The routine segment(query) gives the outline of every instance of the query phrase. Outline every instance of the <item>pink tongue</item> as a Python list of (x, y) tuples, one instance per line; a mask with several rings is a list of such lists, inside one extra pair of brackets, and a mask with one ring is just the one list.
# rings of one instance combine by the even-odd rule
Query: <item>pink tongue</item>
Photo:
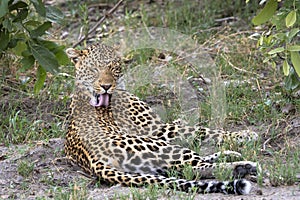
[(105, 93), (107, 94), (102, 94), (100, 95), (98, 101), (99, 99), (99, 103), (95, 106), (103, 106), (107, 107), (109, 104), (109, 94)]

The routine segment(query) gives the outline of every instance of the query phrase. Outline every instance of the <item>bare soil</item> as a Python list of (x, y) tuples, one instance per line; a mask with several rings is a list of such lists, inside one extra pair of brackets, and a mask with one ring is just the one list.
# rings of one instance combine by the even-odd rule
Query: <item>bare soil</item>
[[(57, 138), (47, 141), (43, 141), (20, 145), (13, 145), (9, 147), (0, 146), (0, 199), (36, 199), (39, 197), (49, 199), (60, 199), (61, 195), (69, 192), (74, 198), (74, 191), (84, 191), (84, 198), (91, 199), (110, 199), (118, 197), (118, 194), (130, 194), (131, 189), (126, 187), (101, 185), (93, 184), (94, 180), (85, 176), (75, 167), (70, 164), (64, 159), (63, 148), (64, 139)], [(299, 199), (300, 195), (300, 187), (299, 183), (292, 186), (270, 187), (260, 187), (254, 182), (251, 194), (244, 196), (235, 196), (219, 194), (203, 194), (196, 195), (195, 199), (295, 199)], [(32, 171), (28, 171), (28, 175), (20, 176), (20, 163), (26, 161), (34, 166)], [(162, 195), (161, 199), (168, 199), (172, 198), (177, 199), (184, 197), (185, 193), (178, 193), (171, 196)], [(80, 182), (85, 182), (85, 186), (80, 186)], [(141, 192), (145, 189), (140, 188)]]

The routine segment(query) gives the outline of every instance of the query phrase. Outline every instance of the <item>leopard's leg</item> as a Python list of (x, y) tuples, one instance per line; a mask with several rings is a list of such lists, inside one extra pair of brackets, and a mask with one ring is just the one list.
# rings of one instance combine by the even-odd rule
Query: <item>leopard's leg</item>
[(242, 178), (248, 175), (256, 175), (260, 167), (257, 162), (246, 161), (242, 161), (222, 163), (215, 163), (221, 155), (229, 155), (240, 156), (240, 154), (236, 152), (232, 151), (227, 151), (214, 153), (214, 154), (202, 157), (197, 157), (195, 152), (191, 151), (187, 154), (187, 150), (182, 157), (177, 160), (173, 160), (169, 163), (168, 168), (176, 169), (180, 171), (184, 168), (185, 165), (190, 165), (195, 173), (203, 178), (210, 178), (214, 177), (215, 170), (219, 168), (228, 170), (232, 171), (232, 176), (236, 178)]
[(213, 163), (217, 161), (221, 156), (230, 156), (241, 157), (241, 154), (237, 152), (233, 151), (226, 150), (224, 151), (216, 152), (216, 153), (202, 157), (202, 158), (204, 162)]
[(146, 184), (156, 184), (161, 186), (179, 190), (187, 192), (195, 190), (199, 193), (213, 193), (236, 194), (248, 194), (251, 189), (251, 185), (248, 181), (243, 179), (231, 181), (210, 181), (206, 182), (202, 181), (191, 181), (183, 179), (179, 179), (172, 177), (166, 178), (168, 177), (163, 176), (148, 174), (131, 173), (120, 171), (112, 167), (102, 164), (99, 162), (93, 166), (95, 174), (101, 179), (103, 179), (112, 183), (117, 183), (128, 186), (142, 186)]
[(257, 133), (250, 130), (230, 131), (226, 131), (214, 129), (210, 129), (205, 127), (196, 127), (196, 134), (200, 134), (202, 137), (204, 141), (213, 141), (217, 144), (219, 145), (223, 143), (225, 141), (234, 141), (238, 143), (242, 143), (247, 142), (254, 141), (258, 140), (258, 135)]
[[(233, 173), (231, 173), (232, 177), (237, 178), (243, 178), (247, 175), (256, 175), (258, 170), (259, 166), (257, 163), (249, 161), (237, 161), (239, 162), (219, 163), (202, 163), (204, 162), (199, 163), (195, 166), (192, 166), (193, 171), (195, 172), (195, 175), (202, 177), (208, 178), (212, 178), (215, 177), (214, 174), (217, 169), (222, 169), (229, 170)], [(181, 165), (174, 166), (178, 169), (183, 168), (183, 166), (182, 165)]]
[[(112, 142), (113, 148), (118, 148), (124, 153), (120, 157), (116, 156), (111, 158), (115, 161), (119, 161), (117, 165), (125, 171), (129, 171), (139, 173), (164, 174), (166, 173), (168, 169), (177, 168), (178, 170), (182, 169), (184, 165), (189, 165), (201, 172), (201, 177), (212, 177), (214, 169), (221, 164), (213, 163), (222, 155), (229, 155), (240, 156), (239, 153), (232, 151), (225, 151), (202, 157), (194, 151), (178, 145), (173, 145), (161, 140), (143, 137), (128, 135), (119, 135), (121, 136), (116, 136)], [(224, 165), (233, 171), (233, 174), (241, 174), (236, 167), (238, 166), (233, 163), (233, 164)], [(249, 164), (253, 172), (255, 170), (256, 164), (246, 161), (241, 161), (239, 166), (245, 166)], [(245, 176), (249, 171), (245, 171)], [(115, 162), (111, 161), (109, 162), (113, 163)]]
[[(214, 130), (196, 125), (194, 126), (186, 126), (179, 123), (169, 123), (165, 124), (155, 112), (144, 102), (139, 100), (139, 98), (131, 94), (124, 92), (120, 92), (116, 91), (117, 94), (122, 96), (116, 99), (115, 106), (112, 106), (114, 116), (117, 122), (119, 121), (121, 122), (119, 125), (124, 128), (124, 132), (135, 135), (151, 137), (154, 137), (158, 139), (161, 139), (170, 143), (176, 143), (176, 139), (185, 139), (191, 137), (198, 138), (202, 140), (209, 141), (214, 141), (218, 144), (222, 143), (226, 139), (231, 138), (240, 142), (252, 140), (256, 140), (258, 135), (254, 132), (246, 130), (242, 131), (235, 132), (231, 132), (219, 130)], [(127, 99), (129, 105), (125, 108), (120, 109), (117, 104), (119, 99), (125, 100)]]
[(155, 137), (171, 143), (176, 143), (176, 140), (181, 139), (185, 139), (191, 137), (205, 141), (209, 141), (209, 142), (213, 141), (218, 145), (222, 143), (227, 140), (233, 140), (238, 142), (239, 143), (247, 142), (250, 141), (254, 141), (258, 139), (258, 134), (250, 130), (243, 130), (235, 132), (234, 132), (219, 130), (210, 129), (205, 127), (197, 126), (182, 126), (175, 124), (163, 124), (157, 128), (150, 136)]

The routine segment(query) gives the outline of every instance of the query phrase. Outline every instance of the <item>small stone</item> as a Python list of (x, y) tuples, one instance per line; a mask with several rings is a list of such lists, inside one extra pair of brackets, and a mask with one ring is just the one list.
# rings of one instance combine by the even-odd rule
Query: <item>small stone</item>
[(295, 111), (295, 106), (292, 104), (288, 104), (284, 106), (284, 108), (283, 106), (281, 110), (283, 114), (289, 114), (291, 112)]
[(204, 80), (207, 84), (211, 84), (212, 80), (211, 82), (211, 79), (207, 78), (203, 78)]
[(261, 191), (260, 189), (256, 191), (256, 194), (259, 195), (263, 195), (262, 189)]
[(166, 58), (165, 54), (161, 53), (158, 55), (159, 60), (160, 59), (165, 59)]

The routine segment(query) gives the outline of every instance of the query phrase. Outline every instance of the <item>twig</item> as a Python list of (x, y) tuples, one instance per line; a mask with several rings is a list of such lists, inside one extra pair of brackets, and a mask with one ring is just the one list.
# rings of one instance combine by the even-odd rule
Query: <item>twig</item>
[(231, 16), (232, 17), (227, 17), (213, 20), (216, 22), (220, 22), (232, 20), (236, 20), (237, 22), (238, 18), (237, 17)]
[(18, 89), (16, 89), (12, 87), (7, 85), (1, 84), (0, 87), (1, 89), (1, 87), (15, 91), (16, 91), (29, 96), (34, 96), (30, 93), (28, 93)]
[(87, 39), (87, 36), (94, 32), (99, 26), (107, 17), (108, 16), (112, 14), (120, 5), (123, 1), (124, 0), (119, 0), (114, 6), (114, 7), (109, 10), (94, 26), (94, 27), (89, 30), (88, 34), (87, 34), (77, 42), (73, 45), (73, 48), (80, 44), (80, 43), (86, 39)]
[(154, 40), (155, 38), (150, 32), (143, 18), (143, 16), (141, 13), (142, 18), (142, 22), (144, 26), (146, 31), (151, 39)]
[(194, 78), (200, 78), (204, 84), (208, 84), (204, 77), (199, 73), (198, 72), (194, 67), (193, 65), (191, 65), (187, 66), (191, 68), (193, 72), (197, 74), (197, 77)]
[(239, 71), (244, 73), (248, 73), (254, 75), (259, 76), (257, 73), (248, 71), (241, 68), (237, 67), (232, 63), (231, 63), (226, 55), (222, 55), (223, 58), (226, 59), (227, 63), (233, 68)]
[[(268, 138), (263, 144), (263, 148), (264, 152), (266, 150), (266, 146), (269, 142), (278, 138), (286, 134), (286, 130), (285, 132), (283, 132), (275, 136)], [(280, 124), (281, 121), (285, 122), (286, 124), (288, 123), (284, 120), (277, 120), (277, 124), (276, 125), (275, 130), (278, 130), (278, 128)], [(267, 134), (269, 132), (272, 125), (270, 125), (267, 130)]]

